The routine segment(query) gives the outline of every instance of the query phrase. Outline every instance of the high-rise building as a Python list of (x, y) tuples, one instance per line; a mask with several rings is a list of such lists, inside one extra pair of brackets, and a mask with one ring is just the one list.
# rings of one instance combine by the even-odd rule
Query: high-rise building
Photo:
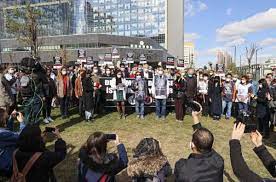
[[(53, 1), (49, 2), (41, 0), (32, 0), (31, 7), (35, 8), (41, 12), (41, 15), (38, 20), (39, 28), (40, 32), (39, 33), (40, 36), (58, 35), (69, 34), (70, 32), (71, 14), (70, 9), (70, 0), (65, 0)], [(3, 35), (0, 37), (7, 38), (11, 38), (15, 36), (8, 31), (7, 27), (8, 19), (10, 18), (14, 18), (18, 21), (21, 21), (15, 15), (13, 10), (18, 9), (19, 12), (24, 13), (26, 7), (24, 1), (15, 1), (18, 3), (14, 3), (14, 1), (7, 1), (7, 2), (2, 9), (1, 14), (4, 15), (0, 19), (0, 23), (2, 22)]]
[(195, 54), (195, 46), (193, 42), (185, 42), (184, 45), (184, 61), (185, 67), (194, 67), (196, 65)]
[[(61, 0), (56, 1), (38, 0), (33, 0), (34, 6), (38, 6), (44, 4), (41, 8), (45, 9), (45, 12), (50, 11), (46, 18), (42, 19), (48, 24), (42, 24), (42, 28), (46, 28), (46, 35), (71, 34), (102, 33), (126, 36), (149, 37), (157, 41), (162, 46), (167, 49), (171, 55), (177, 58), (182, 59), (184, 55), (183, 41), (184, 39), (184, 0)], [(25, 1), (19, 0), (9, 0), (11, 5), (23, 3)], [(65, 1), (68, 1), (66, 7), (60, 7), (66, 5)], [(64, 2), (61, 6), (59, 2)]]
[(228, 67), (233, 61), (232, 56), (226, 51), (218, 51), (217, 56), (217, 64), (224, 64), (226, 69), (227, 67), (228, 69)]

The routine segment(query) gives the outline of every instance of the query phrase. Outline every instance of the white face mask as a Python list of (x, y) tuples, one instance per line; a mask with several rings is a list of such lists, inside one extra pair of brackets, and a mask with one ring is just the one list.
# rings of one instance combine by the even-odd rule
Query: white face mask
[(112, 73), (110, 71), (106, 71), (106, 74), (110, 75), (108, 74)]
[(66, 75), (67, 73), (67, 71), (62, 71), (62, 73), (61, 71), (62, 75)]
[(232, 80), (230, 78), (226, 78), (226, 82), (230, 82)]
[(204, 80), (207, 81), (208, 79), (208, 77), (204, 77)]
[(98, 70), (93, 70), (93, 71), (96, 75), (98, 72)]
[(243, 84), (247, 82), (245, 80), (241, 80), (242, 85)]
[(144, 69), (144, 72), (148, 72), (148, 69)]
[(136, 76), (137, 79), (141, 79), (141, 76)]
[(163, 75), (164, 72), (162, 71), (158, 71), (159, 76), (160, 75)]
[(261, 84), (260, 83), (259, 88), (263, 88), (263, 85)]
[(203, 77), (199, 77), (200, 80), (203, 80)]
[(237, 81), (237, 78), (233, 78), (233, 81)]
[(117, 75), (118, 78), (121, 78), (123, 76), (121, 75)]

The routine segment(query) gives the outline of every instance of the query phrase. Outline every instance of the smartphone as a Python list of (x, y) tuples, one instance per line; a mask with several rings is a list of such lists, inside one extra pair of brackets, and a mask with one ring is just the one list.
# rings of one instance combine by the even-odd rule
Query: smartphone
[(116, 134), (105, 134), (107, 140), (116, 140)]
[(55, 131), (55, 128), (51, 127), (45, 127), (45, 132), (47, 132), (51, 133)]

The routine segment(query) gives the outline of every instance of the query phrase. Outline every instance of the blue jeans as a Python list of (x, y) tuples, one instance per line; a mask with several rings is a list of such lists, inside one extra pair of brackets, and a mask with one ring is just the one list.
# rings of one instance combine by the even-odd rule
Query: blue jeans
[(144, 116), (144, 101), (137, 101), (136, 99), (135, 104), (135, 110), (137, 115)]
[(165, 117), (166, 115), (166, 99), (157, 99), (155, 100), (156, 106), (156, 116), (161, 117)]
[(35, 95), (35, 96), (28, 98), (27, 99), (23, 101), (24, 109), (24, 119), (25, 125), (31, 125), (35, 124), (39, 122), (39, 119), (42, 108), (42, 100), (39, 95)]
[(70, 101), (68, 96), (64, 96), (63, 98), (60, 98), (60, 108), (61, 116), (68, 116), (69, 102)]
[(232, 117), (231, 116), (232, 102), (231, 101), (227, 101), (223, 100), (222, 103), (222, 111), (223, 113), (225, 109), (227, 106), (226, 117), (228, 118)]
[(247, 103), (239, 102), (238, 105), (238, 109), (239, 109), (238, 113), (241, 114), (239, 113), (246, 112), (247, 114), (248, 110), (248, 104)]

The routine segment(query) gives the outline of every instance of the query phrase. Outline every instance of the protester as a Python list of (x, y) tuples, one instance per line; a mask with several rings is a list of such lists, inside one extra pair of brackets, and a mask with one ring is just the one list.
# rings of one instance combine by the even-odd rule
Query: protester
[(125, 78), (129, 78), (129, 73), (126, 68), (125, 65), (126, 64), (121, 63), (120, 66), (120, 70), (122, 74), (122, 77)]
[[(65, 141), (61, 137), (59, 132), (57, 128), (53, 133), (57, 139), (55, 143), (55, 151), (53, 152), (47, 150), (45, 146), (44, 137), (44, 132), (42, 135), (41, 129), (35, 125), (30, 126), (26, 126), (22, 131), (19, 136), (18, 141), (18, 149), (14, 151), (13, 158), (13, 172), (12, 181), (18, 181), (18, 179), (22, 179), (21, 175), (18, 173), (22, 173), (26, 180), (27, 181), (33, 181), (48, 182), (49, 180), (54, 181), (56, 180), (53, 172), (53, 168), (63, 160), (65, 159), (66, 153), (66, 145)], [(27, 165), (30, 165), (30, 170), (25, 171)], [(31, 160), (35, 161), (31, 165), (29, 164)]]
[(70, 98), (72, 95), (72, 88), (73, 88), (71, 83), (70, 78), (67, 74), (67, 70), (64, 66), (58, 74), (57, 81), (57, 95), (59, 98), (60, 106), (60, 110), (62, 118), (64, 119), (69, 117), (69, 106)]
[[(17, 146), (17, 143), (20, 132), (24, 129), (25, 125), (24, 124), (24, 118), (22, 113), (19, 113), (15, 111), (13, 111), (9, 117), (8, 112), (4, 109), (0, 108), (0, 176), (4, 176), (9, 177), (12, 175), (12, 155)], [(16, 119), (20, 124), (20, 127), (18, 132), (17, 133), (14, 129), (14, 123)]]
[(126, 119), (125, 107), (126, 95), (126, 89), (127, 89), (126, 85), (126, 81), (121, 70), (116, 73), (116, 77), (112, 78), (111, 83), (110, 81), (111, 88), (113, 91), (113, 99), (116, 103), (117, 110), (119, 114), (119, 118), (122, 119)]
[(48, 84), (47, 93), (44, 101), (43, 114), (43, 118), (44, 118), (43, 122), (47, 124), (54, 121), (51, 117), (52, 103), (53, 98), (57, 96), (57, 90), (56, 85), (53, 79), (50, 77), (51, 71), (52, 70), (48, 69), (46, 75), (47, 73)]
[(142, 139), (134, 150), (133, 160), (129, 163), (127, 171), (129, 176), (131, 177), (133, 182), (148, 181), (153, 181), (164, 182), (166, 181), (166, 177), (170, 176), (172, 174), (172, 170), (167, 158), (163, 153), (160, 146), (158, 141), (156, 139), (152, 138), (145, 138), (143, 139)]
[(94, 120), (94, 116), (93, 118), (94, 112), (94, 93), (94, 83), (91, 77), (92, 77), (92, 73), (91, 70), (88, 70), (86, 74), (86, 76), (82, 81), (83, 91), (83, 95), (85, 112), (85, 116), (86, 122)]
[(84, 116), (85, 112), (85, 104), (84, 106), (85, 101), (83, 95), (83, 81), (86, 77), (86, 70), (82, 69), (81, 69), (79, 74), (75, 81), (75, 90), (74, 88), (76, 98), (79, 100), (78, 106), (79, 114), (82, 118)]
[(17, 78), (15, 76), (15, 71), (16, 71), (14, 67), (13, 66), (9, 66), (6, 70), (4, 74), (4, 76), (2, 82), (4, 85), (7, 92), (12, 100), (10, 111), (14, 110), (15, 108), (16, 110), (16, 90)]
[(99, 69), (96, 65), (94, 68), (93, 66), (92, 78), (91, 76), (94, 86), (94, 96), (93, 94), (94, 100), (94, 112), (98, 114), (101, 114), (103, 109), (103, 102), (100, 101), (102, 101), (102, 97), (103, 95), (101, 90), (102, 86), (100, 82), (100, 76), (99, 78), (100, 72), (99, 74)]
[[(260, 182), (263, 181), (275, 181), (273, 180), (264, 179), (252, 171), (250, 169), (247, 165), (244, 159), (242, 154), (240, 141), (244, 133), (245, 129), (245, 124), (240, 123), (236, 123), (233, 128), (232, 137), (229, 143), (230, 147), (230, 156), (232, 168), (235, 175), (240, 181)], [(262, 143), (262, 138), (261, 134), (257, 131), (252, 133), (251, 134), (251, 138), (252, 142), (255, 146), (254, 150), (273, 177), (276, 177), (276, 162), (266, 148)]]
[(257, 105), (256, 110), (258, 121), (259, 130), (264, 136), (264, 138), (269, 138), (270, 134), (269, 125), (270, 114), (269, 113), (269, 102), (271, 99), (270, 92), (269, 94), (269, 89), (267, 83), (265, 79), (261, 79), (260, 81), (259, 79), (259, 88), (257, 94), (255, 98), (257, 101)]
[(221, 182), (223, 181), (224, 161), (222, 157), (213, 149), (214, 137), (212, 133), (207, 129), (202, 127), (199, 121), (199, 117), (200, 113), (198, 112), (192, 112), (192, 115), (194, 124), (193, 126), (194, 132), (192, 136), (192, 140), (190, 143), (190, 147), (192, 151), (188, 159), (181, 159), (176, 162), (174, 171), (175, 177), (175, 182), (192, 181), (204, 181)]
[(141, 72), (137, 72), (136, 74), (136, 78), (137, 79), (133, 80), (131, 87), (135, 94), (135, 109), (137, 116), (137, 118), (144, 119), (145, 111), (144, 107), (145, 103), (145, 99), (148, 95), (148, 88), (147, 83), (143, 77), (142, 79), (142, 75)]
[(114, 141), (117, 148), (118, 155), (107, 152), (107, 143), (112, 140), (105, 134), (101, 132), (96, 132), (89, 136), (86, 142), (81, 148), (79, 154), (80, 161), (78, 166), (79, 176), (79, 182), (85, 182), (83, 181), (91, 182), (102, 181), (115, 182), (115, 176), (127, 167), (128, 161), (127, 153), (124, 145), (120, 141), (118, 135), (115, 135), (116, 137)]
[(187, 77), (186, 75), (185, 79), (187, 83), (186, 98), (189, 100), (195, 100), (197, 95), (197, 79), (195, 75), (194, 77), (194, 70), (193, 68), (189, 68), (187, 72)]
[(202, 115), (204, 116), (208, 116), (209, 104), (208, 87), (208, 75), (209, 74), (205, 73), (201, 75), (200, 75), (197, 88), (198, 97), (197, 99), (202, 106)]
[(233, 82), (232, 81), (232, 75), (230, 74), (226, 74), (226, 79), (222, 86), (223, 91), (222, 108), (222, 115), (225, 110), (226, 107), (226, 110), (227, 108), (225, 117), (227, 120), (230, 119), (232, 110), (232, 104), (234, 100), (234, 94), (235, 86)]
[(143, 68), (143, 77), (146, 79), (152, 79), (153, 78), (153, 74), (149, 69), (149, 65), (147, 64), (145, 64)]
[(270, 130), (273, 131), (276, 124), (276, 79), (273, 79), (272, 83), (271, 84), (270, 89), (271, 99), (273, 99), (269, 102), (270, 116)]
[(249, 85), (250, 84), (251, 84), (251, 88), (252, 92), (253, 95), (257, 95), (258, 88), (258, 84), (259, 85), (257, 81), (253, 80), (253, 74), (252, 73), (248, 73), (247, 76)]
[(173, 88), (173, 93), (175, 106), (176, 120), (178, 122), (183, 122), (184, 116), (184, 105), (185, 93), (187, 86), (185, 80), (181, 77), (181, 73), (179, 71), (177, 72), (176, 73), (176, 77), (174, 81)]
[(155, 99), (156, 109), (156, 118), (158, 121), (161, 117), (162, 120), (165, 120), (166, 114), (166, 101), (169, 95), (169, 87), (168, 78), (164, 75), (164, 71), (162, 67), (159, 67), (158, 70), (158, 74), (155, 75), (153, 80), (152, 91), (152, 95)]
[(104, 72), (103, 77), (113, 77), (111, 70), (109, 67), (106, 67), (105, 70), (105, 74)]
[(221, 117), (222, 111), (222, 88), (221, 81), (219, 76), (215, 76), (215, 78), (213, 80), (213, 84), (209, 85), (210, 87), (208, 88), (209, 92), (209, 96), (211, 104), (210, 107), (211, 107), (212, 115), (214, 121), (219, 121)]
[(235, 91), (235, 97), (238, 103), (239, 114), (244, 113), (248, 113), (248, 105), (250, 97), (251, 92), (252, 92), (250, 88), (251, 86), (251, 85), (247, 83), (247, 76), (245, 75), (241, 77), (241, 81), (239, 85), (238, 83), (236, 90)]
[(11, 108), (13, 101), (12, 103), (12, 99), (8, 92), (7, 93), (8, 88), (6, 86), (3, 73), (4, 69), (0, 64), (0, 108), (2, 108), (7, 109), (8, 113), (10, 110), (10, 106)]

